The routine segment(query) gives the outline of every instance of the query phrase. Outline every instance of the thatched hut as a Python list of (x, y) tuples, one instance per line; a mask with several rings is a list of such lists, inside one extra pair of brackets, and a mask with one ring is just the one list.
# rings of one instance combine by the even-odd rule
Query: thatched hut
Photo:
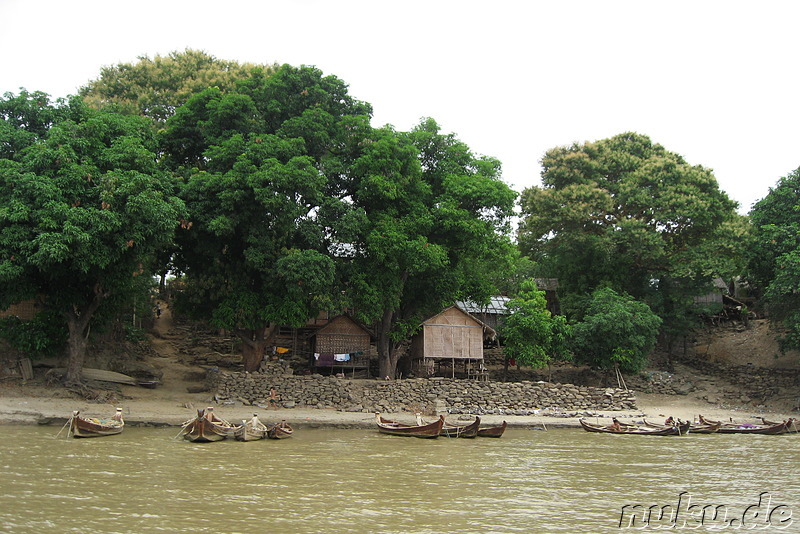
[(313, 365), (320, 371), (329, 369), (331, 373), (342, 372), (350, 372), (353, 377), (358, 370), (367, 375), (370, 365), (371, 345), (372, 337), (368, 330), (347, 315), (339, 315), (332, 318), (313, 334)]
[(411, 357), (413, 372), (419, 376), (445, 375), (452, 376), (478, 377), (484, 373), (483, 356), (484, 339), (494, 338), (496, 334), (495, 330), (456, 306), (452, 306), (423, 322), (420, 331), (412, 339), (409, 353)]

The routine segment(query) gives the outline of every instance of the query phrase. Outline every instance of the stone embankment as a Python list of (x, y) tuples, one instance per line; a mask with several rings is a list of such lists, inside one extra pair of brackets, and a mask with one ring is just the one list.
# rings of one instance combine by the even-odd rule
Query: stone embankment
[(275, 365), (259, 373), (247, 373), (213, 370), (208, 373), (208, 385), (218, 400), (238, 401), (245, 404), (267, 406), (270, 388), (276, 388), (282, 407), (306, 407), (354, 412), (399, 412), (406, 411), (428, 413), (443, 412), (460, 413), (529, 415), (541, 410), (561, 411), (636, 410), (636, 400), (633, 391), (616, 388), (599, 388), (542, 382), (498, 382), (443, 378), (411, 379), (393, 381), (373, 380), (356, 380), (319, 375), (295, 376), (287, 366)]

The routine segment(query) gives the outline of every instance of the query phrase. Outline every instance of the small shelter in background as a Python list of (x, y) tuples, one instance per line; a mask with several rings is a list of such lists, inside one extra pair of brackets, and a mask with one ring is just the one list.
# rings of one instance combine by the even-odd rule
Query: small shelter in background
[(510, 313), (507, 306), (510, 297), (504, 296), (493, 296), (487, 305), (479, 305), (470, 301), (457, 301), (456, 306), (479, 320), (485, 324), (496, 331), (503, 326), (504, 318)]
[(27, 321), (32, 320), (41, 310), (35, 299), (30, 299), (10, 306), (10, 307), (4, 310), (0, 310), (0, 318), (3, 318), (16, 316), (23, 320)]
[[(510, 297), (498, 295), (490, 297), (488, 305), (480, 305), (471, 301), (457, 301), (456, 306), (483, 322), (484, 324), (497, 331), (502, 329), (505, 317), (509, 315), (508, 302), (511, 300)], [(557, 296), (558, 282), (558, 278), (534, 278), (538, 290), (544, 291), (548, 310), (554, 315), (560, 314), (560, 304)]]
[(409, 352), (412, 363), (412, 371), (418, 376), (444, 375), (449, 376), (480, 377), (485, 376), (484, 357), (483, 353), (484, 339), (496, 336), (495, 330), (470, 314), (454, 305), (421, 323), (421, 331), (412, 338)]
[(328, 369), (331, 373), (342, 372), (350, 372), (354, 378), (357, 372), (364, 375), (369, 375), (372, 336), (365, 328), (347, 315), (339, 315), (332, 318), (313, 334), (313, 360), (312, 365), (319, 370)]

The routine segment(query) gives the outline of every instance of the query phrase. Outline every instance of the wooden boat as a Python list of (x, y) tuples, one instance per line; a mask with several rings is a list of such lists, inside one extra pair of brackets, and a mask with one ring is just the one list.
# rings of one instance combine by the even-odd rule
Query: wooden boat
[[(457, 438), (457, 437), (466, 438), (473, 438), (477, 437), (480, 424), (480, 417), (476, 417), (474, 421), (464, 424), (451, 423), (445, 419), (445, 421), (440, 432), (441, 436)], [(417, 424), (420, 426), (431, 424), (423, 420), (421, 416), (417, 413)]]
[(592, 432), (616, 434), (641, 435), (680, 435), (685, 434), (690, 422), (685, 422), (678, 426), (666, 426), (663, 428), (654, 428), (650, 427), (626, 424), (613, 425), (602, 425), (589, 423), (583, 419), (578, 420), (585, 431)]
[(708, 423), (703, 423), (696, 421), (691, 423), (689, 429), (689, 433), (696, 434), (708, 434), (717, 433), (722, 425), (721, 423), (710, 424)]
[(234, 430), (234, 438), (238, 441), (249, 441), (258, 440), (266, 438), (268, 430), (267, 426), (262, 423), (258, 418), (257, 414), (254, 414), (252, 418), (249, 421), (243, 420), (241, 425)]
[(220, 418), (213, 411), (213, 407), (197, 410), (197, 416), (183, 424), (183, 429), (181, 433), (186, 440), (193, 442), (208, 442), (219, 441), (227, 438), (229, 433), (234, 432), (237, 427)]
[(122, 408), (117, 408), (115, 414), (110, 418), (99, 419), (97, 418), (89, 418), (81, 416), (79, 411), (74, 411), (69, 422), (69, 431), (75, 438), (98, 437), (118, 434), (122, 432), (124, 428), (124, 423), (122, 415)]
[(786, 421), (769, 424), (734, 423), (732, 422), (728, 423), (706, 419), (701, 415), (698, 416), (700, 422), (706, 424), (712, 424), (721, 423), (717, 433), (763, 434), (772, 435), (787, 433), (793, 421), (792, 419)]
[(444, 425), (444, 417), (442, 416), (436, 421), (432, 423), (420, 425), (412, 425), (399, 422), (384, 418), (378, 413), (376, 413), (376, 422), (381, 433), (403, 436), (408, 436), (422, 438), (437, 438), (440, 434), (441, 430)]
[(293, 429), (285, 420), (269, 427), (267, 433), (267, 437), (271, 439), (283, 439), (291, 437), (293, 434)]
[[(721, 424), (708, 424), (697, 422), (690, 422), (684, 433), (697, 434), (709, 434), (717, 432)], [(662, 428), (670, 426), (679, 426), (680, 429), (685, 428), (680, 426), (683, 423), (679, 420), (676, 422), (660, 424), (661, 423), (654, 423), (643, 419), (643, 424), (648, 427), (653, 428)]]
[(502, 436), (505, 431), (507, 427), (507, 422), (503, 421), (501, 425), (492, 427), (479, 428), (477, 434), (478, 437), (489, 437), (498, 438)]
[[(791, 418), (786, 422), (788, 423), (787, 427), (787, 431), (796, 433), (800, 431), (798, 427), (798, 423), (797, 419)], [(761, 418), (761, 421), (766, 425), (776, 425), (780, 423), (771, 421)]]

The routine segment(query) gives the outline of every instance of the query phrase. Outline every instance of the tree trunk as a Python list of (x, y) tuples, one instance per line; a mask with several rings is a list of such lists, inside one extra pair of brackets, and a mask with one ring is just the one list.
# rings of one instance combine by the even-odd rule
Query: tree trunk
[(91, 301), (80, 310), (74, 305), (71, 310), (63, 313), (67, 323), (69, 335), (68, 340), (68, 360), (65, 381), (66, 385), (80, 384), (82, 377), (82, 370), (87, 348), (90, 322), (94, 314), (104, 299), (108, 297), (110, 293), (102, 290), (101, 286), (97, 284), (94, 289), (94, 294)]
[(398, 345), (392, 341), (389, 335), (393, 321), (394, 315), (393, 311), (388, 310), (384, 312), (381, 322), (380, 329), (378, 333), (377, 347), (379, 360), (379, 378), (385, 378), (394, 379), (396, 375), (398, 359), (399, 360)]
[(249, 372), (253, 372), (258, 371), (263, 360), (265, 351), (271, 336), (274, 331), (274, 327), (264, 327), (249, 330), (237, 329), (235, 331), (236, 335), (243, 341), (242, 354), (242, 359), (244, 371)]
[(87, 343), (87, 338), (83, 322), (74, 314), (68, 314), (67, 320), (69, 336), (68, 339), (68, 360), (65, 381), (66, 385), (75, 385), (81, 383), (83, 362), (85, 358)]

